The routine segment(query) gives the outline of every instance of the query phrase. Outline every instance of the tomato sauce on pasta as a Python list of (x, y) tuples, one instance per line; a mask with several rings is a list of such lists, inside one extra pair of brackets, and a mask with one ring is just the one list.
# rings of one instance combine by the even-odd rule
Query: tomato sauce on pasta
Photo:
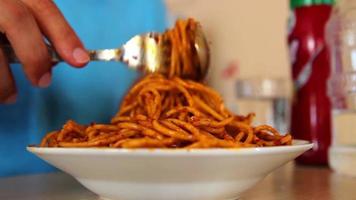
[(61, 129), (47, 134), (43, 139), (40, 145), (42, 147), (96, 147), (121, 148), (230, 148), (290, 145), (293, 139), (290, 134), (281, 134), (275, 129), (268, 125), (252, 126), (254, 114), (244, 116), (236, 115), (227, 110), (220, 95), (211, 88), (199, 82), (181, 78), (185, 74), (194, 72), (194, 51), (192, 45), (192, 36), (198, 23), (191, 19), (186, 20), (178, 20), (174, 28), (166, 31), (164, 35), (171, 43), (171, 58), (168, 75), (154, 74), (146, 75), (129, 90), (118, 111), (109, 124), (101, 124), (93, 123), (89, 125), (80, 125), (70, 119)]

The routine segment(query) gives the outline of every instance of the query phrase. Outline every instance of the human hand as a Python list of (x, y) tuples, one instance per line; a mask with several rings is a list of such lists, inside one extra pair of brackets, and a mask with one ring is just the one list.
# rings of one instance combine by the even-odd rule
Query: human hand
[[(47, 48), (45, 44), (45, 38), (51, 43), (60, 57), (74, 67), (83, 67), (89, 60), (89, 56), (82, 43), (52, 0), (0, 0), (0, 30), (6, 37), (23, 65), (23, 69), (27, 77), (34, 86), (43, 87), (48, 87), (51, 82), (51, 69), (53, 65)], [(0, 103), (13, 103), (16, 101), (17, 91), (12, 73), (3, 51), (0, 47)]]

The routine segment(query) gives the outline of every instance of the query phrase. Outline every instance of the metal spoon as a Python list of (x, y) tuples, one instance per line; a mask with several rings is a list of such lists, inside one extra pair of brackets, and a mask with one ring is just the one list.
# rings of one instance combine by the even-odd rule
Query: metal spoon
[[(151, 32), (141, 35), (137, 35), (133, 37), (121, 47), (116, 49), (89, 50), (90, 58), (91, 61), (114, 61), (123, 62), (127, 64), (129, 68), (130, 68), (148, 73), (159, 72), (165, 74), (167, 73), (170, 59), (170, 46), (168, 42), (163, 40), (162, 33)], [(202, 80), (206, 75), (208, 70), (210, 57), (208, 44), (201, 27), (199, 25), (195, 33), (194, 47), (195, 51), (192, 59), (195, 59), (198, 64), (195, 68), (195, 72), (191, 74), (185, 74), (183, 78), (188, 78), (196, 80)], [(1, 45), (7, 58), (10, 63), (18, 63), (19, 61), (12, 48), (9, 44)], [(49, 44), (48, 47), (53, 62), (59, 62), (63, 61), (60, 57)]]

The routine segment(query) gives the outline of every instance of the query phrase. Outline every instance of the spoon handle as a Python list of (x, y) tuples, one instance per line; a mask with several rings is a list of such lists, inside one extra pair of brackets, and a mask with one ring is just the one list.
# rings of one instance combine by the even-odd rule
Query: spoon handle
[[(18, 57), (16, 55), (14, 50), (10, 44), (1, 44), (0, 47), (3, 51), (8, 62), (11, 63), (20, 63), (20, 61)], [(63, 60), (57, 53), (52, 46), (51, 46), (47, 44), (46, 45), (50, 54), (51, 60), (54, 64), (55, 63), (63, 61)]]
[(90, 60), (93, 61), (122, 61), (122, 50), (120, 49), (101, 49), (99, 50), (90, 50), (88, 51), (90, 56)]
[[(121, 56), (122, 52), (121, 49), (102, 49), (100, 50), (90, 50), (88, 51), (90, 58), (91, 61), (121, 61)], [(14, 50), (10, 44), (1, 44), (0, 47), (3, 51), (9, 63), (20, 63), (19, 59), (16, 55)], [(62, 62), (63, 60), (51, 45), (46, 44), (47, 47), (50, 54), (51, 60), (53, 63)]]

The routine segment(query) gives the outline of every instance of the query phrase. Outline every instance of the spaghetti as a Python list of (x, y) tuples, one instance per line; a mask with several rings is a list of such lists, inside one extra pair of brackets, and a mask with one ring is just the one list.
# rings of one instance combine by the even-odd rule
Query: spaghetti
[(196, 23), (192, 18), (185, 20), (177, 20), (175, 27), (171, 29), (166, 31), (163, 35), (164, 39), (162, 40), (169, 42), (171, 47), (170, 52), (170, 61), (168, 69), (169, 69), (168, 73), (168, 77), (178, 76), (179, 77), (183, 77), (196, 78), (199, 68), (198, 63), (194, 46), (195, 34), (198, 25), (197, 21)]
[(40, 147), (100, 147), (123, 148), (228, 148), (291, 145), (292, 139), (290, 134), (282, 135), (275, 129), (268, 125), (252, 126), (253, 114), (245, 116), (234, 115), (225, 108), (222, 99), (216, 91), (200, 83), (191, 80), (179, 78), (184, 74), (192, 71), (195, 65), (193, 47), (191, 46), (192, 32), (197, 25), (193, 19), (188, 20), (179, 20), (173, 29), (167, 31), (165, 35), (170, 39), (172, 46), (171, 55), (170, 70), (168, 77), (158, 74), (146, 75), (130, 89), (123, 101), (118, 112), (112, 119), (110, 124), (98, 124), (94, 123), (86, 126), (81, 125), (71, 120), (66, 123), (61, 130), (48, 133), (42, 140)]

